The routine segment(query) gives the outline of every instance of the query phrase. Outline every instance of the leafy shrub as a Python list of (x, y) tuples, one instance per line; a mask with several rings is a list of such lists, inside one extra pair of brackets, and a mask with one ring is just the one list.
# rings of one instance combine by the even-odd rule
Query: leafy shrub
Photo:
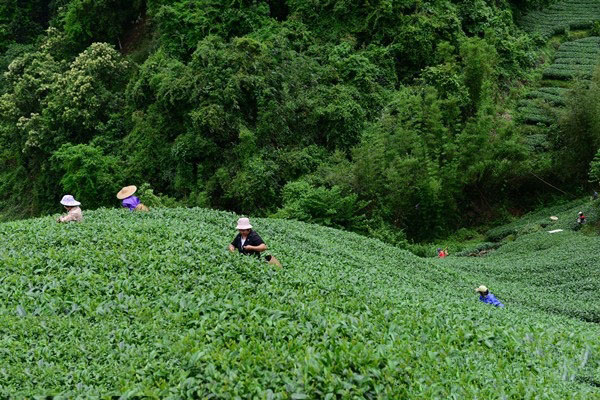
[(599, 183), (600, 181), (600, 150), (599, 148), (594, 158), (590, 164), (589, 177), (591, 182)]
[(88, 208), (94, 208), (109, 203), (121, 186), (122, 179), (119, 162), (115, 157), (103, 154), (102, 149), (91, 145), (81, 144), (77, 145), (65, 144), (53, 153), (51, 160), (55, 169), (61, 174), (60, 183), (64, 193), (72, 194)]
[(115, 45), (119, 42), (119, 38), (125, 29), (135, 21), (142, 11), (143, 0), (70, 0), (67, 3), (61, 16), (63, 27), (68, 38), (80, 46), (85, 47), (93, 42), (108, 42)]
[(154, 191), (148, 183), (143, 183), (138, 189), (136, 193), (142, 203), (149, 207), (155, 208), (159, 207), (164, 208), (172, 208), (177, 207), (181, 205), (176, 199), (160, 194), (155, 194)]
[(275, 213), (273, 217), (294, 219), (339, 228), (344, 228), (356, 231), (365, 231), (365, 219), (363, 211), (367, 203), (359, 201), (356, 194), (344, 195), (340, 187), (335, 186), (330, 189), (322, 187), (314, 187), (305, 181), (298, 181), (287, 184), (283, 189), (283, 206)]

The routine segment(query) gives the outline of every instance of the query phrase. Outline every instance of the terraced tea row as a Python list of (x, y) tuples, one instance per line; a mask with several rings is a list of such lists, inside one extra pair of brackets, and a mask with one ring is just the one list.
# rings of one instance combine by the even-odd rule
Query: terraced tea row
[[(549, 80), (565, 80), (580, 79), (587, 80), (591, 78), (600, 60), (600, 37), (588, 37), (579, 40), (563, 43), (558, 49), (552, 64), (543, 71), (543, 78)], [(565, 106), (568, 89), (560, 87), (544, 87), (530, 92), (518, 103), (518, 111), (523, 122), (533, 124), (539, 123), (550, 124), (556, 121), (561, 108)]]
[(563, 32), (568, 29), (585, 29), (590, 27), (594, 21), (600, 20), (600, 2), (593, 0), (563, 0), (554, 3), (542, 10), (531, 12), (524, 16), (521, 23), (524, 29), (530, 32), (536, 32), (547, 38)]
[(553, 63), (544, 71), (543, 76), (546, 79), (563, 79), (567, 80), (576, 78), (585, 79), (590, 79), (600, 59), (600, 37), (589, 37), (579, 40), (563, 43), (558, 50)]

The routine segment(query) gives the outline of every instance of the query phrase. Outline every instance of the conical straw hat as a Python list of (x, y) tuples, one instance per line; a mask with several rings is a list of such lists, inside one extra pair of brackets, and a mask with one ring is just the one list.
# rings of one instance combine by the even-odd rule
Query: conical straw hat
[(123, 187), (117, 194), (117, 198), (121, 200), (122, 200), (131, 196), (137, 191), (137, 187), (133, 185), (125, 187)]

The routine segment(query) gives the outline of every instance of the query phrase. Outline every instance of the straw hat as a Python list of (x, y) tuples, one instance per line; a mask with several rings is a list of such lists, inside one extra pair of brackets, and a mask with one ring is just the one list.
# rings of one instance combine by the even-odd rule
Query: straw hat
[(81, 204), (80, 202), (76, 201), (72, 195), (64, 195), (60, 202), (62, 205), (70, 207), (80, 206)]
[(252, 226), (248, 218), (240, 218), (237, 223), (237, 225), (236, 229), (240, 230), (251, 229), (252, 229)]
[(117, 193), (117, 197), (120, 201), (121, 200), (125, 199), (131, 196), (137, 191), (137, 187), (133, 185), (125, 187), (124, 187)]
[(484, 293), (488, 291), (488, 288), (486, 286), (482, 285), (480, 286), (479, 287), (475, 289), (475, 291), (480, 293)]

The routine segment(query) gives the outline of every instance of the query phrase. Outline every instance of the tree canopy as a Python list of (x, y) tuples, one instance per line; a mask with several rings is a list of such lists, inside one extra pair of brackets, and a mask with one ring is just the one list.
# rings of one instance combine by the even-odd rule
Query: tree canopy
[[(600, 135), (591, 114), (597, 100), (584, 110), (571, 110), (555, 129), (582, 132), (568, 141), (556, 140), (539, 153), (527, 129), (512, 118), (509, 92), (535, 65), (540, 38), (516, 25), (520, 16), (549, 2), (541, 0), (384, 0), (361, 2), (342, 0), (243, 0), (226, 2), (211, 0), (64, 0), (24, 2), (13, 0), (0, 4), (0, 188), (0, 204), (7, 219), (52, 211), (63, 192), (77, 193), (89, 207), (115, 206), (113, 191), (121, 185), (144, 183), (184, 205), (200, 205), (255, 215), (272, 215), (338, 226), (398, 243), (406, 238), (426, 239), (497, 215), (493, 210), (531, 201), (542, 191), (529, 172), (539, 173), (577, 189), (587, 182), (589, 166), (600, 144)], [(595, 86), (580, 92), (593, 97)], [(593, 142), (588, 152), (580, 149)]]

